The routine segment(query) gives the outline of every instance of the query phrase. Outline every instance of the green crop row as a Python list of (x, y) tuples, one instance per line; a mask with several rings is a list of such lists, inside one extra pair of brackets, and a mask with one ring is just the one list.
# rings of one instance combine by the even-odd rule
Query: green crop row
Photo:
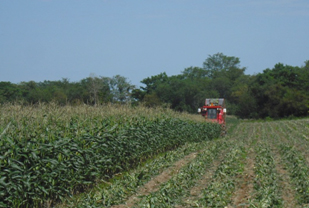
[(153, 176), (157, 175), (161, 172), (166, 168), (170, 167), (174, 162), (182, 158), (186, 155), (192, 152), (197, 151), (208, 146), (209, 146), (209, 141), (205, 141), (197, 143), (188, 143), (183, 146), (172, 151), (166, 152), (147, 162), (143, 165), (138, 166), (134, 171), (126, 172), (118, 176), (111, 181), (111, 183), (105, 181), (94, 190), (81, 196), (74, 198), (66, 203), (66, 207), (109, 207), (113, 205), (121, 204), (126, 199), (130, 196), (135, 193), (138, 188), (150, 180)]
[(208, 186), (203, 190), (202, 197), (199, 199), (198, 204), (203, 207), (224, 207), (231, 203), (231, 200), (237, 181), (236, 182), (237, 176), (242, 174), (244, 167), (244, 160), (247, 154), (246, 149), (242, 146), (238, 146), (238, 145), (233, 147), (226, 155), (224, 160), (221, 163), (218, 168), (215, 172), (212, 180)]
[[(59, 116), (65, 112), (65, 108), (60, 110), (64, 111), (54, 116), (50, 113), (35, 113), (29, 112), (30, 116), (20, 117), (13, 111), (1, 120), (2, 124), (10, 120), (11, 124), (8, 131), (1, 135), (0, 146), (0, 207), (40, 207), (47, 204), (51, 205), (69, 195), (83, 190), (100, 178), (110, 178), (115, 174), (138, 165), (142, 161), (159, 153), (176, 148), (188, 142), (197, 142), (211, 139), (220, 136), (220, 126), (215, 124), (197, 122), (192, 120), (172, 117), (163, 113), (153, 116), (118, 115), (102, 116), (89, 113), (89, 120), (86, 115), (73, 114), (65, 118)], [(8, 124), (4, 124), (1, 129), (5, 129)]]
[(280, 191), (278, 174), (277, 174), (274, 160), (270, 150), (265, 144), (257, 144), (255, 147), (256, 154), (254, 171), (255, 173), (254, 185), (255, 191), (255, 198), (253, 203), (257, 207), (282, 207), (282, 200)]
[(170, 180), (163, 184), (161, 186), (159, 190), (148, 195), (142, 197), (137, 207), (154, 207), (163, 208), (174, 207), (177, 203), (181, 203), (181, 199), (190, 195), (190, 188), (192, 188), (203, 175), (210, 166), (213, 160), (217, 158), (222, 149), (226, 148), (226, 142), (222, 141), (218, 141), (210, 144), (207, 148), (198, 154), (196, 158), (184, 167), (174, 176)]
[(282, 153), (284, 158), (288, 161), (287, 166), (288, 164), (288, 171), (289, 171), (291, 175), (292, 181), (295, 185), (298, 196), (297, 196), (299, 204), (309, 204), (309, 168), (307, 164), (306, 163), (305, 159), (301, 153), (295, 149), (293, 147), (284, 145), (280, 145), (280, 149)]

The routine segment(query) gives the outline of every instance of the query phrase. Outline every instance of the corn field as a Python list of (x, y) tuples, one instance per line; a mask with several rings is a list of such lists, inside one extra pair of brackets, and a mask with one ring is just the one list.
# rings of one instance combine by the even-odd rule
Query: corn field
[(116, 208), (135, 207), (174, 208), (197, 207), (309, 207), (309, 119), (273, 121), (264, 122), (240, 121), (230, 116), (227, 121), (228, 135), (220, 138), (220, 125), (204, 122), (200, 116), (176, 113), (166, 109), (152, 109), (140, 107), (134, 108), (126, 106), (98, 106), (60, 107), (51, 104), (25, 107), (14, 105), (1, 105), (0, 142), (1, 153), (0, 164), (0, 207), (111, 207)]
[(51, 206), (69, 196), (81, 192), (94, 185), (97, 180), (102, 179), (108, 180), (118, 173), (131, 169), (146, 160), (164, 152), (178, 148), (189, 142), (198, 142), (218, 137), (220, 129), (218, 125), (201, 123), (192, 119), (188, 119), (183, 115), (175, 113), (169, 110), (160, 109), (132, 108), (125, 106), (115, 106), (93, 107), (88, 106), (76, 107), (59, 107), (53, 104), (26, 107), (15, 105), (1, 106), (1, 138), (0, 142), (1, 152), (0, 165), (1, 169), (0, 176), (0, 207), (34, 207)]

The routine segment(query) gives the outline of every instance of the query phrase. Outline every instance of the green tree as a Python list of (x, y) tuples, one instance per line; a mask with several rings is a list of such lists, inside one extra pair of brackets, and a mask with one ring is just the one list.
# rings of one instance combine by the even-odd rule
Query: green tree
[(111, 92), (113, 96), (113, 102), (115, 102), (126, 103), (131, 101), (131, 93), (135, 88), (135, 86), (130, 83), (125, 77), (118, 75), (116, 75), (110, 79), (110, 86)]
[(234, 83), (231, 90), (232, 91), (230, 99), (228, 101), (227, 108), (228, 106), (228, 111), (230, 114), (235, 115), (242, 118), (256, 118), (258, 117), (257, 110), (257, 106), (256, 102), (255, 97), (252, 93), (251, 89), (252, 83), (254, 79), (254, 76), (246, 75), (242, 75), (244, 76), (239, 77)]
[(246, 68), (240, 66), (240, 62), (239, 58), (231, 56), (227, 56), (221, 53), (218, 53), (208, 57), (204, 62), (203, 65), (203, 69), (207, 72), (207, 76), (211, 79), (211, 87), (219, 93), (219, 96), (229, 100), (233, 100), (231, 98), (232, 91), (232, 87), (239, 78), (243, 76)]
[(155, 76), (151, 76), (149, 79), (149, 77), (142, 80), (141, 83), (145, 85), (145, 87), (141, 87), (142, 90), (145, 91), (146, 94), (150, 94), (156, 90), (159, 84), (166, 83), (169, 79), (166, 73), (164, 72), (165, 73), (161, 73)]
[(204, 79), (208, 77), (208, 71), (202, 68), (198, 67), (189, 67), (183, 70), (185, 71), (182, 71), (182, 76), (184, 79), (188, 79), (197, 80)]
[(11, 102), (15, 101), (19, 99), (21, 95), (21, 92), (18, 86), (17, 85), (10, 82), (0, 82), (0, 103)]
[(83, 88), (88, 90), (82, 94), (82, 98), (83, 102), (94, 105), (97, 105), (103, 103), (111, 102), (113, 97), (112, 94), (110, 85), (111, 79), (112, 78), (104, 77), (99, 77), (92, 74), (91, 76), (82, 80), (81, 81), (78, 85), (79, 91), (83, 92), (84, 91), (80, 88)]
[(37, 83), (34, 81), (30, 81), (28, 82), (22, 82), (20, 85), (23, 97), (27, 103), (34, 104), (40, 102), (47, 102), (51, 100), (51, 92), (43, 88), (42, 83)]
[(208, 57), (204, 62), (203, 65), (203, 69), (207, 71), (207, 76), (210, 78), (214, 79), (218, 77), (219, 76), (224, 76), (228, 77), (232, 81), (238, 79), (236, 78), (244, 74), (245, 68), (246, 67), (240, 67), (240, 62), (239, 58), (231, 56), (227, 56), (222, 53), (218, 53)]
[(160, 84), (155, 91), (157, 96), (165, 103), (168, 103), (172, 109), (179, 111), (196, 112), (196, 110), (199, 106), (200, 100), (200, 98), (195, 96), (199, 93), (200, 89), (198, 85), (194, 80), (188, 79), (183, 79), (182, 75), (178, 75), (176, 76), (171, 76), (168, 81)]
[(133, 89), (131, 95), (132, 98), (134, 103), (137, 104), (138, 102), (142, 102), (146, 94), (146, 92), (140, 89)]
[(279, 63), (274, 66), (274, 69), (267, 69), (262, 72), (256, 76), (251, 88), (251, 91), (255, 98), (258, 108), (259, 106), (258, 113), (259, 117), (264, 118), (268, 116), (275, 118), (278, 118), (292, 116), (304, 116), (308, 115), (308, 99), (309, 95), (306, 89), (308, 85), (306, 87), (306, 81), (302, 78), (308, 76), (306, 73), (305, 67), (295, 67)]

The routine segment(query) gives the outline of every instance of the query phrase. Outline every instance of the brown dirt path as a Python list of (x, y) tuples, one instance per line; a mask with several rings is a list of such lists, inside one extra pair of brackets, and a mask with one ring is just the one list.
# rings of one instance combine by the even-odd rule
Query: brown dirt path
[(199, 152), (195, 152), (190, 154), (186, 156), (182, 159), (178, 161), (171, 167), (162, 172), (161, 174), (155, 177), (143, 186), (139, 188), (135, 194), (128, 198), (128, 199), (124, 204), (112, 206), (112, 208), (127, 208), (131, 207), (139, 201), (141, 196), (147, 195), (158, 190), (161, 184), (167, 181), (172, 178), (173, 175), (177, 174), (180, 169), (194, 159), (198, 154), (201, 150)]

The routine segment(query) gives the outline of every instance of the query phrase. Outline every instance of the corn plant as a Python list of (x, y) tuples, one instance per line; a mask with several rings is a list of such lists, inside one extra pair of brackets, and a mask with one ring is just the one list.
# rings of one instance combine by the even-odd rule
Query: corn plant
[[(215, 124), (203, 123), (190, 119), (186, 119), (181, 115), (177, 115), (165, 110), (150, 113), (147, 109), (142, 113), (135, 109), (121, 106), (115, 109), (110, 106), (106, 108), (82, 107), (59, 107), (54, 105), (32, 106), (25, 109), (19, 106), (1, 106), (1, 112), (3, 116), (1, 120), (1, 129), (7, 129), (1, 136), (0, 145), (1, 149), (0, 166), (0, 205), (4, 207), (40, 207), (48, 204), (52, 205), (56, 202), (64, 199), (65, 197), (84, 190), (100, 178), (108, 179), (117, 173), (123, 172), (160, 153), (177, 148), (188, 142), (198, 142), (212, 139), (219, 136), (220, 126)], [(137, 113), (132, 114), (130, 110)]]
[(128, 197), (135, 193), (138, 188), (143, 185), (147, 182), (154, 176), (159, 174), (166, 168), (170, 167), (174, 162), (182, 158), (186, 155), (192, 152), (197, 151), (203, 148), (206, 148), (210, 144), (206, 141), (199, 143), (188, 143), (183, 146), (172, 151), (169, 151), (159, 155), (159, 156), (138, 166), (135, 170), (130, 172), (126, 172), (120, 175), (108, 182), (99, 183), (95, 189), (89, 193), (84, 194), (66, 202), (66, 206), (71, 207), (107, 207), (123, 203)]

